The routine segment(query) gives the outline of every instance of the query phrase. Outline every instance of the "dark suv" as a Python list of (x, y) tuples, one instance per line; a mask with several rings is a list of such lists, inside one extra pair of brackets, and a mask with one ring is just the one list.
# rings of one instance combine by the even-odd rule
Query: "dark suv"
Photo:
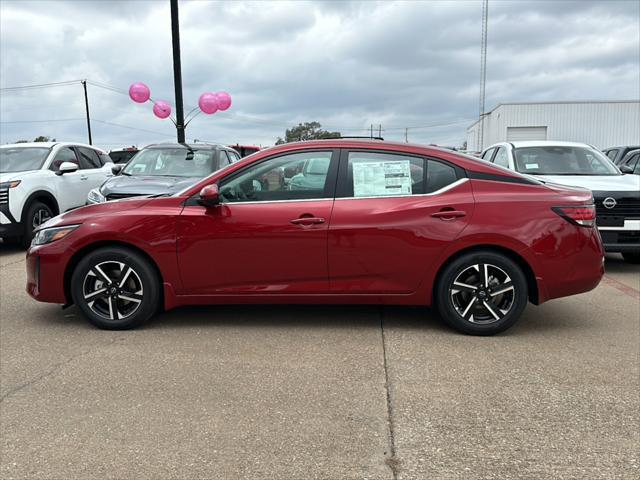
[(612, 160), (615, 165), (620, 165), (622, 161), (625, 157), (630, 151), (640, 149), (640, 145), (633, 146), (625, 146), (611, 147), (603, 150), (603, 152), (606, 156)]

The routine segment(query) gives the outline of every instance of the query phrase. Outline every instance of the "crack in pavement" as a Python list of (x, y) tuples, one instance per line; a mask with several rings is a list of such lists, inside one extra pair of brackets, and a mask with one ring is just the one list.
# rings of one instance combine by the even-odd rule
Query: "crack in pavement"
[[(0, 403), (3, 403), (8, 398), (12, 396), (16, 393), (39, 382), (40, 381), (54, 374), (62, 368), (75, 360), (95, 351), (96, 351), (96, 347), (91, 349), (85, 350), (77, 354), (72, 356), (61, 362), (55, 364), (47, 371), (11, 389), (1, 396), (0, 397)], [(97, 347), (97, 349), (103, 348), (112, 345), (119, 340), (124, 339), (124, 337), (115, 337), (105, 344)]]
[(385, 452), (386, 458), (385, 462), (392, 472), (394, 480), (398, 480), (398, 475), (400, 463), (396, 456), (395, 439), (395, 427), (393, 419), (393, 411), (389, 377), (385, 334), (384, 327), (384, 308), (382, 305), (379, 311), (380, 321), (383, 362), (385, 378), (385, 388), (386, 396), (387, 416), (389, 451), (390, 452)]

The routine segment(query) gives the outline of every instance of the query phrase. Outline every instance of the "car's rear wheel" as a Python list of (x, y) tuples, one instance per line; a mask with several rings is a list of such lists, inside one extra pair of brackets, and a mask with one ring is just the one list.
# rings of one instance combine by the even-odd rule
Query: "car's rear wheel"
[(41, 225), (50, 219), (54, 216), (53, 212), (50, 207), (43, 203), (38, 201), (35, 201), (29, 205), (23, 218), (24, 234), (21, 238), (22, 245), (27, 249), (30, 245), (34, 231)]
[(640, 252), (623, 252), (622, 255), (625, 261), (629, 263), (636, 264), (640, 264)]
[(492, 335), (503, 331), (515, 324), (521, 315), (528, 301), (527, 281), (521, 269), (513, 260), (501, 254), (488, 251), (481, 251), (463, 255), (447, 265), (439, 277), (436, 287), (436, 299), (438, 310), (447, 324), (464, 333), (475, 335)]
[(151, 318), (158, 309), (160, 297), (160, 284), (155, 271), (149, 261), (139, 254), (129, 249), (118, 247), (108, 247), (96, 250), (85, 256), (76, 267), (71, 277), (71, 292), (74, 302), (92, 324), (103, 329), (117, 330), (134, 328)]

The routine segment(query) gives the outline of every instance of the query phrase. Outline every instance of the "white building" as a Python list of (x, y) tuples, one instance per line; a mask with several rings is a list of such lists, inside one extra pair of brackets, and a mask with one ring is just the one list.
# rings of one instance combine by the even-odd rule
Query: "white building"
[(480, 142), (480, 120), (467, 128), (467, 149), (480, 151), (490, 145), (498, 142), (524, 140), (557, 140), (583, 142), (601, 149), (611, 146), (640, 144), (640, 101), (566, 101), (568, 102), (508, 103), (501, 103), (485, 115), (483, 125), (483, 140)]

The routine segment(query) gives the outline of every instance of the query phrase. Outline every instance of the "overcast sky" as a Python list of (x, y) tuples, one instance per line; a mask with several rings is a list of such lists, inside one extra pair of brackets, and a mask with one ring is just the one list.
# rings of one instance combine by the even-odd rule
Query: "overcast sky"
[[(230, 2), (180, 1), (180, 12), (185, 109), (194, 107), (201, 92), (226, 90), (234, 97), (228, 112), (198, 116), (187, 129), (187, 138), (222, 142), (269, 145), (289, 127), (301, 122), (319, 120), (325, 128), (349, 135), (368, 135), (370, 124), (382, 125), (384, 138), (404, 140), (404, 127), (422, 127), (409, 129), (409, 141), (461, 146), (467, 126), (478, 116), (481, 21), (480, 1), (425, 2)], [(490, 1), (486, 109), (507, 101), (640, 99), (640, 1), (580, 1)], [(174, 103), (169, 1), (0, 1), (0, 84), (2, 88), (87, 78), (125, 91), (136, 80), (150, 86), (153, 97)], [(0, 144), (47, 134), (60, 140), (87, 141), (82, 86), (75, 84), (57, 87), (3, 92), (0, 98)], [(107, 149), (176, 139), (171, 121), (154, 118), (150, 104), (137, 105), (122, 93), (88, 85), (94, 143)]]

